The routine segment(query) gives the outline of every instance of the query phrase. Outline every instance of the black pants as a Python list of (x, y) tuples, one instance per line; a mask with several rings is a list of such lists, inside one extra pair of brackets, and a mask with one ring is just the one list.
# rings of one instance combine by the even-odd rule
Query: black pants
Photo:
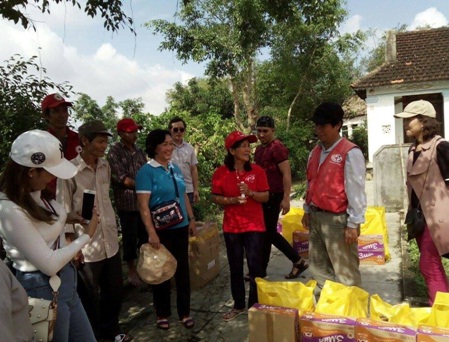
[(123, 283), (120, 253), (116, 253), (113, 257), (102, 260), (97, 262), (85, 263), (84, 267), (78, 271), (79, 279), (78, 291), (92, 327), (97, 338), (112, 338), (121, 332), (118, 323), (123, 297)]
[[(190, 315), (190, 279), (188, 253), (188, 239), (189, 233), (188, 226), (180, 228), (163, 230), (157, 232), (161, 243), (167, 248), (177, 261), (177, 268), (175, 273), (175, 277), (177, 296), (177, 311), (180, 319)], [(171, 279), (160, 284), (152, 286), (153, 292), (153, 299), (157, 317), (169, 317), (171, 314)]]
[(122, 234), (123, 252), (123, 260), (126, 262), (136, 260), (138, 257), (138, 250), (141, 245), (148, 242), (148, 234), (142, 221), (139, 211), (117, 211), (118, 216), (119, 216)]
[(263, 250), (263, 269), (266, 274), (271, 252), (271, 245), (273, 245), (285, 255), (292, 263), (296, 263), (301, 259), (298, 253), (282, 235), (277, 232), (277, 224), (280, 212), (280, 206), (284, 193), (271, 193), (270, 191), (269, 199), (267, 203), (262, 203), (266, 230), (265, 239)]
[(245, 232), (243, 233), (224, 233), (224, 237), (226, 245), (228, 261), (230, 269), (231, 287), (231, 291), (234, 302), (234, 308), (240, 310), (245, 308), (245, 301), (244, 266), (244, 254), (246, 254), (247, 263), (250, 277), (250, 285), (247, 308), (258, 302), (257, 289), (255, 278), (263, 276), (263, 270), (261, 266), (262, 258), (261, 250), (262, 250), (265, 232)]

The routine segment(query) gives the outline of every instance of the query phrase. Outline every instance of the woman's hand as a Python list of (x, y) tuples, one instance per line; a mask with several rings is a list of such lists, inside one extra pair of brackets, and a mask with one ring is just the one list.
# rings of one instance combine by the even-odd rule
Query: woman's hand
[(245, 195), (245, 197), (248, 197), (251, 193), (251, 191), (248, 186), (249, 185), (244, 182), (240, 182), (238, 186), (239, 186), (239, 190), (241, 194)]
[(71, 212), (67, 214), (66, 224), (87, 224), (86, 220), (81, 216), (79, 212)]
[(149, 238), (148, 241), (150, 245), (154, 248), (159, 249), (160, 247), (160, 240), (157, 234), (153, 229), (149, 234)]
[(189, 235), (192, 236), (197, 236), (197, 232), (195, 219), (193, 219), (189, 221)]
[(90, 221), (88, 222), (86, 230), (87, 234), (92, 238), (95, 232), (100, 221), (99, 214), (95, 205), (92, 212), (92, 217)]

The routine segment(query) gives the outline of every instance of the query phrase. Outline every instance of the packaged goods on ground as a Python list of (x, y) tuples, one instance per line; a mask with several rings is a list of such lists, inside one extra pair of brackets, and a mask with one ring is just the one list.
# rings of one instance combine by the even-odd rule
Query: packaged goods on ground
[(371, 319), (363, 318), (359, 318), (357, 322), (355, 329), (356, 342), (415, 342), (416, 338), (416, 330), (406, 326), (392, 323), (376, 321)]
[(189, 237), (189, 258), (190, 274), (191, 290), (197, 290), (202, 288), (205, 286), (218, 276), (220, 271), (219, 252), (220, 241), (218, 231), (217, 224), (210, 222), (197, 222), (196, 225), (197, 233), (197, 237)]
[(449, 341), (449, 329), (445, 328), (440, 328), (426, 325), (422, 325), (418, 327), (418, 329), (416, 338), (416, 342), (445, 342)]
[(249, 342), (299, 342), (299, 321), (298, 310), (289, 308), (259, 304), (255, 304), (248, 310), (249, 338)]
[(328, 315), (311, 312), (307, 312), (300, 317), (300, 333), (302, 342), (317, 342), (330, 341), (347, 342), (356, 341), (355, 336), (355, 330), (356, 320), (354, 319), (342, 316)]
[(384, 246), (383, 235), (379, 234), (368, 234), (366, 235), (360, 235), (358, 239), (358, 253), (361, 265), (381, 265), (385, 264), (385, 251)]
[(302, 258), (308, 259), (309, 251), (309, 232), (307, 231), (295, 231), (294, 230), (292, 239), (293, 241), (293, 247), (298, 253)]

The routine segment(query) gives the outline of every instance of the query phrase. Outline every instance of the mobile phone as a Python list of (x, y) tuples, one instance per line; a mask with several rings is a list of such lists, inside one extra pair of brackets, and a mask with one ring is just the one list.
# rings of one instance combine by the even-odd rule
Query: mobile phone
[(92, 216), (92, 212), (93, 210), (96, 192), (97, 191), (91, 190), (84, 190), (83, 194), (82, 211), (82, 217), (87, 220), (91, 220)]

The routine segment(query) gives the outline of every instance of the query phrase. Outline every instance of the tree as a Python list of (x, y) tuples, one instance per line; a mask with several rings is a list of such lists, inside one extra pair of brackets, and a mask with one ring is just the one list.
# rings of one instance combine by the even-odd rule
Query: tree
[(58, 84), (51, 82), (46, 76), (41, 79), (33, 75), (33, 72), (40, 71), (45, 75), (46, 69), (41, 67), (35, 62), (38, 57), (34, 56), (27, 60), (18, 55), (14, 55), (0, 67), (0, 165), (4, 165), (7, 159), (11, 145), (18, 135), (28, 130), (39, 128), (44, 129), (46, 125), (41, 121), (42, 113), (40, 106), (41, 101), (48, 93), (56, 91), (60, 93), (64, 96), (68, 96), (72, 88), (68, 83)]
[(79, 1), (75, 0), (3, 0), (0, 9), (0, 15), (5, 19), (13, 21), (16, 24), (20, 23), (24, 28), (28, 28), (28, 26), (35, 27), (32, 19), (28, 17), (27, 11), (27, 7), (35, 7), (43, 13), (47, 13), (50, 14), (50, 4), (70, 4), (81, 9), (81, 3), (84, 3), (84, 12), (92, 18), (100, 14), (104, 21), (104, 26), (107, 30), (116, 31), (121, 27), (125, 26), (129, 27), (132, 32), (134, 32), (132, 18), (126, 15), (122, 8), (122, 0), (110, 0), (106, 1), (98, 0), (87, 0), (80, 3)]
[(207, 113), (214, 113), (218, 114), (223, 118), (233, 118), (233, 105), (232, 96), (226, 80), (209, 80), (193, 78), (188, 82), (187, 86), (183, 86), (180, 82), (177, 82), (172, 89), (167, 92), (167, 99), (170, 105), (170, 110), (183, 111), (189, 112), (193, 116), (195, 116)]
[(114, 132), (116, 128), (117, 117), (115, 111), (110, 110), (114, 105), (114, 101), (112, 97), (108, 97), (108, 101), (106, 105), (107, 111), (103, 111), (94, 99), (93, 99), (88, 95), (83, 93), (79, 93), (79, 97), (74, 103), (73, 108), (74, 113), (73, 118), (83, 123), (88, 121), (95, 120), (101, 120), (105, 125), (108, 129)]

